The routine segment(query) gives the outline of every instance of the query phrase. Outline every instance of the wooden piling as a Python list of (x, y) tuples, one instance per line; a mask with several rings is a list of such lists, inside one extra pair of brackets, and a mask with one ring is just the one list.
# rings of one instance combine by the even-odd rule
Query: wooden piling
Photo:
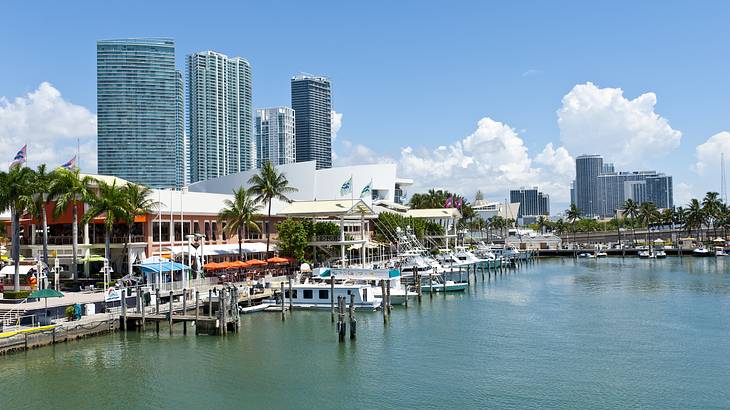
[(197, 325), (199, 317), (199, 291), (196, 290), (195, 297), (195, 333), (197, 336), (198, 332), (198, 325)]
[(433, 294), (433, 273), (431, 272), (429, 272), (429, 296), (432, 300)]
[(345, 338), (346, 330), (346, 326), (344, 317), (345, 315), (345, 308), (344, 304), (345, 304), (344, 296), (342, 297), (338, 297), (338, 315), (337, 330), (338, 334), (339, 342), (344, 342)]
[(420, 273), (416, 268), (415, 278), (416, 276), (416, 284), (417, 288), (416, 289), (418, 298), (418, 302), (420, 303), (422, 298), (422, 293), (421, 280)]
[(127, 295), (126, 288), (122, 288), (122, 297), (121, 301), (122, 317), (122, 322), (120, 326), (121, 329), (125, 331), (127, 330)]
[(173, 332), (173, 293), (172, 289), (169, 293), (169, 299), (170, 297), (169, 304), (169, 311), (168, 316), (169, 328), (169, 332), (171, 336)]
[(292, 280), (291, 275), (289, 275), (288, 280), (289, 300), (289, 304), (290, 316), (293, 312), (293, 304), (292, 295), (293, 297), (292, 288)]
[[(182, 314), (186, 316), (187, 310), (187, 289), (183, 289), (183, 295), (182, 293), (183, 301), (183, 305)], [(183, 334), (185, 335), (187, 332), (187, 321), (183, 321)]]
[(407, 310), (408, 306), (408, 286), (405, 286), (404, 295), (405, 299), (404, 300), (404, 306)]
[(385, 281), (381, 281), (381, 306), (383, 313), (383, 317), (384, 323), (387, 323), (388, 319), (388, 311), (386, 305), (387, 301), (386, 300), (386, 290)]
[(281, 299), (281, 320), (284, 321), (285, 319), (285, 305), (286, 307), (285, 298), (285, 285), (283, 281), (280, 283)]
[(334, 299), (335, 295), (334, 288), (335, 277), (333, 274), (330, 279), (330, 290), (331, 310), (331, 320), (334, 324), (335, 320), (335, 304)]
[(223, 288), (218, 292), (219, 312), (218, 310), (219, 320), (219, 334), (224, 335), (227, 333), (226, 318), (226, 311), (225, 288)]
[(355, 298), (355, 297), (354, 293), (351, 293), (350, 298), (349, 314), (350, 324), (350, 339), (353, 340), (356, 338), (356, 325), (355, 312), (354, 314), (355, 308), (354, 304)]
[(156, 308), (155, 313), (158, 314), (160, 313), (160, 290), (158, 287), (156, 290)]
[(141, 311), (141, 328), (143, 332), (145, 329), (145, 315), (146, 311), (144, 303), (144, 298), (142, 294), (139, 298)]
[(208, 315), (211, 319), (213, 317), (212, 304), (212, 289), (209, 289), (208, 309)]

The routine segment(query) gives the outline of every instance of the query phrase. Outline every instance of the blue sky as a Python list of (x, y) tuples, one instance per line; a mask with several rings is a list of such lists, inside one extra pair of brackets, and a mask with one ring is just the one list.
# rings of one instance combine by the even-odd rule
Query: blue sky
[[(582, 102), (606, 89), (620, 89), (628, 102), (646, 93), (654, 93), (657, 101), (640, 126), (612, 126), (594, 135), (612, 135), (636, 142), (649, 129), (659, 140), (670, 134), (649, 123), (653, 114), (660, 116), (681, 138), (657, 150), (657, 155), (638, 155), (624, 166), (658, 169), (675, 175), (679, 202), (706, 189), (720, 190), (712, 153), (730, 146), (730, 134), (705, 147), (704, 168), (697, 157), (697, 147), (714, 135), (730, 129), (728, 26), (730, 3), (722, 2), (580, 2), (336, 2), (83, 2), (12, 2), (3, 6), (3, 23), (0, 27), (0, 95), (9, 103), (37, 90), (42, 82), (49, 82), (62, 96), (63, 101), (96, 111), (95, 40), (109, 38), (163, 36), (176, 39), (178, 67), (182, 69), (185, 54), (210, 49), (249, 59), (254, 69), (254, 107), (289, 105), (289, 78), (298, 71), (326, 75), (332, 79), (334, 110), (343, 115), (335, 149), (340, 163), (390, 160), (405, 164), (400, 169), (419, 181), (418, 190), (431, 186), (453, 186), (463, 192), (478, 187), (496, 199), (503, 199), (509, 186), (516, 184), (543, 184), (558, 203), (566, 201), (567, 165), (537, 158), (549, 142), (556, 149), (563, 145), (572, 158), (588, 147), (602, 154), (602, 141), (591, 140), (594, 128), (603, 128), (602, 114), (580, 112), (571, 117), (569, 129), (560, 129), (557, 112), (563, 105), (563, 99), (578, 84), (594, 83)], [(469, 135), (481, 135), (493, 145), (511, 145), (519, 138), (527, 155), (495, 152), (481, 143), (481, 149), (464, 142)], [(1, 158), (14, 155), (14, 140), (0, 122)], [(432, 162), (443, 163), (441, 154), (458, 159), (453, 167), (435, 173), (426, 171)], [(527, 168), (502, 168), (485, 151), (511, 162), (528, 161)], [(514, 136), (504, 129), (477, 122), (486, 117), (514, 131)], [(604, 122), (632, 121), (631, 109), (623, 116), (609, 118)], [(587, 145), (576, 141), (576, 134), (584, 133)], [(403, 155), (402, 148), (411, 147), (415, 155)], [(615, 147), (605, 155), (619, 155), (620, 149)], [(442, 145), (447, 147), (445, 154), (434, 151)], [(525, 178), (509, 176), (524, 170)]]

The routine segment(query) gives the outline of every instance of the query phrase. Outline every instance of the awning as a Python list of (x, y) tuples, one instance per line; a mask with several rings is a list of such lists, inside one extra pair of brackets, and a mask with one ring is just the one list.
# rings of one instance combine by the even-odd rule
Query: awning
[(183, 264), (175, 262), (168, 262), (156, 263), (149, 263), (134, 265), (140, 268), (143, 273), (154, 273), (176, 271), (185, 270), (189, 270), (190, 268)]
[[(14, 275), (15, 271), (15, 267), (11, 264), (2, 268), (0, 271), (0, 276), (10, 276)], [(31, 270), (37, 270), (37, 265), (19, 265), (19, 271), (20, 275), (26, 275)]]
[[(238, 244), (217, 244), (209, 245), (207, 244), (196, 249), (192, 247), (188, 248), (188, 246), (176, 246), (164, 248), (176, 256), (183, 253), (187, 255), (189, 251), (196, 256), (200, 256), (202, 247), (205, 256), (222, 255), (237, 255), (239, 251)], [(266, 252), (266, 244), (259, 242), (244, 242), (242, 245), (242, 251), (244, 254), (251, 253), (257, 253)], [(270, 250), (274, 250), (278, 248), (271, 243)]]

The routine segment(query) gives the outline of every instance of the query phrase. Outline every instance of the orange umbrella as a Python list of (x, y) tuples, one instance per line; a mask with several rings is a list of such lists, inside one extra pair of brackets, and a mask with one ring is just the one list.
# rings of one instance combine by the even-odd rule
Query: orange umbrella
[(236, 262), (232, 262), (231, 265), (234, 268), (245, 268), (251, 266), (247, 263), (249, 262), (241, 261), (234, 261)]
[(274, 257), (272, 257), (266, 260), (266, 262), (270, 263), (277, 264), (289, 263), (289, 259), (276, 256)]
[(260, 260), (256, 259), (252, 259), (247, 261), (247, 262), (249, 265), (250, 266), (261, 266), (269, 264), (265, 261)]
[(205, 270), (216, 270), (221, 269), (220, 265), (222, 264), (211, 262), (204, 265), (204, 267)]
[(220, 269), (226, 269), (237, 268), (237, 266), (235, 266), (235, 262), (223, 262), (219, 264)]

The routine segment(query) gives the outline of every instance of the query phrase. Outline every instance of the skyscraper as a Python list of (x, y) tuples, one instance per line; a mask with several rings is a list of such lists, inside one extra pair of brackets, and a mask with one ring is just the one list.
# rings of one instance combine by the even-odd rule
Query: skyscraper
[(597, 186), (597, 176), (602, 173), (603, 167), (603, 158), (599, 155), (581, 155), (576, 158), (575, 202), (577, 207), (581, 210), (581, 215), (591, 217), (598, 214), (599, 201)]
[(183, 159), (184, 146), (183, 109), (179, 99), (182, 92), (181, 74), (175, 69), (175, 40), (163, 38), (103, 40), (97, 42), (98, 173), (104, 175), (112, 175), (140, 184), (156, 188), (181, 187), (184, 178)]
[(296, 162), (295, 116), (295, 111), (288, 107), (277, 107), (273, 108), (261, 109), (256, 110), (255, 128), (257, 156), (257, 167), (261, 167), (261, 165), (267, 161), (271, 161), (274, 165), (281, 165)]
[(529, 188), (524, 188), (510, 190), (510, 203), (519, 203), (518, 218), (522, 218), (527, 216), (532, 217), (536, 217), (540, 215), (549, 215), (549, 196), (539, 191), (537, 187)]
[(331, 120), (331, 85), (329, 79), (322, 77), (302, 75), (291, 78), (291, 89), (292, 107), (296, 114), (296, 161), (301, 162), (315, 160), (317, 169), (332, 167)]
[(252, 89), (252, 75), (250, 63), (239, 57), (230, 58), (223, 54), (212, 51), (202, 51), (187, 56), (188, 104), (188, 126), (190, 182), (197, 182), (250, 169), (255, 166), (255, 151), (253, 135)]

